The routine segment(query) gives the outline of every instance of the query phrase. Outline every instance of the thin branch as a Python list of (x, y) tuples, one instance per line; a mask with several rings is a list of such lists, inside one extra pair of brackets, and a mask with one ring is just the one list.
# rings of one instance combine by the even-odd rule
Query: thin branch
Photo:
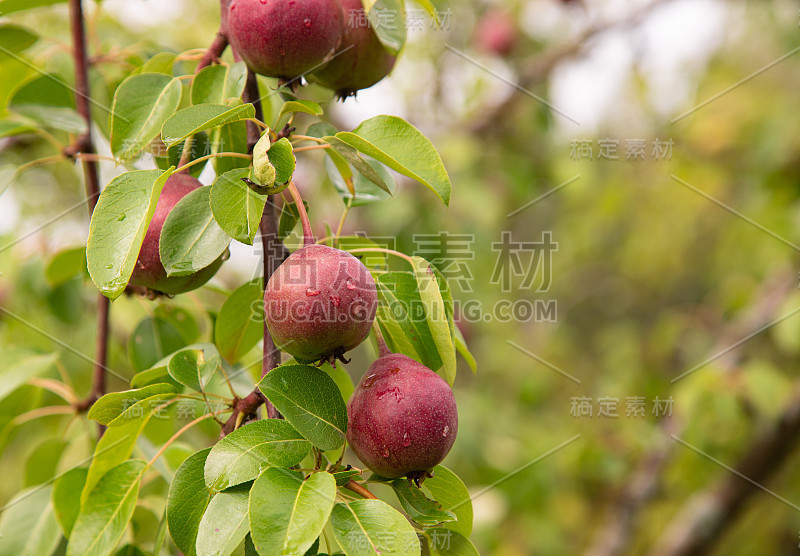
[(327, 144), (320, 144), (316, 145), (301, 147), (296, 147), (292, 150), (296, 153), (297, 152), (309, 151), (313, 150), (326, 149), (331, 148), (331, 145)]
[(209, 418), (215, 418), (219, 414), (229, 410), (230, 409), (224, 409), (219, 411), (205, 414), (188, 423), (176, 432), (170, 439), (166, 441), (156, 454), (147, 462), (146, 468), (151, 467), (173, 442), (179, 438), (182, 434), (197, 424)]
[(198, 72), (211, 64), (219, 61), (219, 59), (228, 45), (228, 38), (221, 28), (216, 35), (214, 40), (203, 55), (195, 71)]
[[(88, 69), (88, 61), (82, 0), (70, 0), (70, 23), (72, 35), (74, 64), (75, 68), (76, 109), (86, 124), (86, 131), (77, 138), (74, 147), (74, 152), (91, 155), (96, 154), (92, 136), (92, 126)], [(107, 358), (108, 338), (109, 299), (99, 292), (97, 298), (97, 325), (96, 344), (91, 391), (86, 401), (90, 405), (106, 392), (106, 375), (105, 370)], [(92, 214), (97, 202), (100, 192), (99, 175), (97, 161), (87, 157), (82, 160), (89, 213)], [(100, 436), (106, 428), (102, 425), (98, 425)]]
[[(282, 249), (282, 245), (278, 237), (278, 226), (273, 197), (269, 196), (259, 225), (262, 241), (264, 269), (263, 282), (265, 286), (278, 264), (282, 250), (276, 249), (276, 245)], [(258, 417), (257, 412), (261, 405), (265, 405), (268, 418), (279, 418), (280, 414), (257, 387), (247, 397), (235, 401), (232, 414), (221, 429), (220, 437), (224, 437), (243, 424)], [(264, 328), (262, 377), (280, 364), (280, 353), (275, 346), (267, 328), (265, 319)], [(243, 101), (252, 103), (255, 108), (255, 120), (263, 120), (263, 116), (257, 79), (254, 73), (248, 69), (247, 81), (243, 95)], [(247, 121), (248, 149), (251, 153), (261, 134), (259, 126), (254, 121)], [(223, 27), (227, 24), (223, 19)], [(237, 57), (235, 50), (233, 55)]]

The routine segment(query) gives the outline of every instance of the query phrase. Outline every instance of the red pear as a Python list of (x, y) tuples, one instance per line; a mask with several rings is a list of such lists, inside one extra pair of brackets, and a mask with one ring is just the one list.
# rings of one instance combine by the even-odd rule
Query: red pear
[(454, 395), (446, 381), (430, 369), (405, 355), (389, 354), (379, 358), (371, 365), (357, 386), (348, 405), (348, 422), (347, 439), (354, 452), (369, 469), (385, 478), (407, 477), (420, 483), (430, 470), (444, 459), (454, 443), (458, 427), (458, 416)]
[(359, 345), (368, 335), (377, 310), (377, 294), (374, 280), (362, 262), (349, 253), (322, 245), (310, 244), (292, 253), (276, 270), (269, 280), (265, 290), (265, 302), (266, 322), (275, 344), (282, 350), (304, 361), (326, 360), (334, 363), (337, 358), (343, 360), (344, 353)]
[(222, 256), (210, 265), (191, 275), (168, 277), (160, 258), (159, 243), (163, 225), (168, 215), (177, 203), (187, 194), (203, 185), (197, 179), (185, 173), (178, 173), (168, 177), (158, 200), (153, 217), (146, 232), (134, 269), (129, 281), (129, 285), (147, 288), (155, 292), (170, 295), (182, 293), (198, 288), (212, 278), (222, 264)]
[(343, 30), (343, 14), (337, 0), (232, 0), (228, 13), (228, 34), (231, 45), (253, 71), (262, 75), (290, 80), (322, 66), (332, 56), (340, 43)]
[(322, 68), (313, 72), (309, 79), (336, 91), (341, 99), (353, 95), (359, 90), (369, 88), (389, 74), (397, 58), (387, 51), (372, 28), (364, 11), (361, 0), (339, 0), (344, 14), (345, 24), (341, 44), (332, 60)]

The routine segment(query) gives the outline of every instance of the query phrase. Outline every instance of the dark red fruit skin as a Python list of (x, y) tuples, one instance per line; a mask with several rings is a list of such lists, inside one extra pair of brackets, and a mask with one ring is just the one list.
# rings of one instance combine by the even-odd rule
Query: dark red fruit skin
[(457, 436), (458, 420), (456, 404), (452, 390), (444, 379), (423, 365), (404, 355), (392, 354), (377, 359), (369, 368), (357, 386), (348, 404), (348, 443), (361, 461), (372, 471), (385, 478), (420, 476), (441, 462), (449, 452)]
[(367, 21), (361, 0), (339, 0), (345, 19), (344, 31), (341, 44), (334, 58), (322, 68), (313, 72), (309, 77), (310, 81), (317, 82), (335, 91), (340, 98), (345, 98), (354, 94), (358, 91), (372, 86), (389, 74), (397, 58), (387, 51), (370, 25), (360, 23)]
[(231, 45), (253, 71), (263, 75), (291, 80), (321, 65), (333, 54), (340, 43), (343, 27), (343, 14), (337, 0), (232, 0), (228, 13), (228, 32)]
[(170, 211), (185, 195), (202, 186), (201, 182), (185, 173), (177, 173), (169, 177), (165, 184), (159, 197), (153, 217), (146, 232), (138, 258), (129, 282), (129, 285), (143, 287), (163, 294), (172, 295), (186, 292), (200, 287), (213, 277), (223, 262), (221, 257), (210, 265), (194, 274), (185, 276), (168, 277), (160, 258), (159, 251), (159, 242), (163, 225)]
[(500, 11), (490, 11), (483, 15), (478, 24), (475, 31), (475, 41), (478, 48), (485, 51), (501, 56), (508, 56), (513, 50), (516, 45), (518, 38), (518, 31), (515, 21), (509, 13)]
[(362, 342), (368, 336), (377, 308), (377, 295), (375, 283), (368, 270), (359, 259), (346, 252), (322, 245), (309, 245), (294, 252), (278, 267), (267, 283), (265, 291), (265, 317), (272, 339), (279, 348), (296, 357), (308, 361), (316, 361), (342, 355)]

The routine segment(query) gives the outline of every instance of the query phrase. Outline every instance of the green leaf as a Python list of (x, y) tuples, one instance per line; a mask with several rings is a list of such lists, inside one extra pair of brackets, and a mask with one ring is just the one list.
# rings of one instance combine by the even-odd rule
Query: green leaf
[(166, 181), (172, 173), (172, 169), (163, 172), (159, 170), (138, 170), (125, 173), (113, 179), (103, 190), (92, 215), (87, 243), (87, 265), (91, 278), (100, 291), (109, 298), (114, 299), (123, 293), (135, 266), (145, 233), (153, 215), (158, 198)]
[[(161, 317), (154, 317), (147, 317), (140, 322), (129, 338), (128, 351), (132, 366), (137, 371), (143, 371), (149, 369), (165, 357), (188, 345), (179, 330), (167, 320)], [(142, 387), (131, 383), (132, 387)], [(159, 382), (168, 382), (168, 380), (159, 380)]]
[(416, 359), (428, 367), (435, 370), (442, 366), (442, 360), (426, 320), (426, 316), (414, 276), (407, 272), (388, 272), (377, 277), (376, 282), (380, 302), (378, 306), (376, 316), (382, 326), (386, 326), (391, 333), (387, 341), (391, 340), (394, 350)]
[(308, 127), (306, 134), (311, 137), (319, 138), (323, 138), (327, 136), (332, 136), (336, 134), (338, 130), (334, 126), (329, 123), (325, 122), (316, 122)]
[(21, 26), (7, 23), (0, 25), (0, 62), (9, 53), (17, 54), (27, 49), (36, 43), (39, 37), (31, 31)]
[(113, 556), (148, 556), (146, 553), (136, 546), (132, 544), (127, 544), (119, 549)]
[(279, 120), (284, 115), (290, 113), (305, 113), (314, 116), (321, 116), (323, 113), (323, 109), (318, 103), (308, 100), (291, 100), (284, 103), (280, 111), (277, 119)]
[(273, 370), (264, 377), (258, 386), (264, 394), (290, 423), (306, 438), (314, 445), (324, 450), (334, 450), (343, 445), (347, 426), (347, 412), (345, 403), (336, 384), (326, 373), (315, 367), (306, 365), (283, 365)]
[[(406, 40), (407, 28), (405, 17), (406, 12), (403, 0), (368, 0), (366, 8), (367, 9), (371, 26), (386, 49), (394, 55), (398, 55)], [(386, 21), (382, 20), (387, 17), (391, 18)]]
[(319, 537), (331, 513), (337, 493), (335, 479), (327, 472), (312, 473), (305, 481), (302, 473), (279, 467), (268, 467), (256, 480), (251, 490), (249, 504), (250, 526), (253, 543), (260, 556), (279, 556), (290, 555), (303, 556)]
[(77, 247), (61, 250), (53, 257), (45, 270), (45, 276), (49, 284), (53, 287), (60, 285), (77, 275), (82, 274), (87, 271), (86, 260), (86, 246)]
[(140, 73), (163, 73), (171, 76), (174, 63), (177, 57), (176, 53), (168, 52), (158, 52), (142, 65)]
[(335, 539), (347, 556), (417, 556), (421, 553), (419, 540), (413, 528), (402, 514), (381, 500), (365, 499), (349, 502), (348, 504), (338, 503), (334, 506), (331, 519)]
[(88, 412), (88, 418), (95, 420), (104, 425), (106, 425), (119, 416), (134, 404), (157, 394), (175, 394), (176, 390), (170, 384), (156, 384), (142, 388), (106, 394), (96, 401)]
[(239, 428), (223, 438), (214, 446), (206, 461), (205, 468), (205, 485), (217, 491), (256, 479), (263, 468), (271, 466), (291, 467), (301, 462), (310, 450), (310, 444), (286, 421), (273, 419), (255, 421)]
[(433, 191), (445, 204), (449, 205), (451, 190), (451, 182), (440, 156), (431, 141), (416, 128), (402, 118), (384, 115), (374, 117), (363, 122), (352, 132), (338, 132), (336, 137), (365, 154), (385, 164), (396, 171), (421, 183)]
[(56, 518), (63, 532), (65, 537), (69, 538), (74, 525), (80, 510), (80, 505), (81, 493), (85, 485), (88, 469), (79, 467), (71, 469), (62, 475), (54, 482), (52, 496), (52, 501)]
[[(36, 128), (30, 124), (11, 121), (0, 121), (0, 138), (10, 137), (27, 133), (34, 131)], [(2, 191), (3, 187), (0, 191)]]
[(235, 363), (261, 340), (264, 332), (263, 321), (263, 291), (261, 278), (246, 283), (235, 290), (224, 302), (217, 317), (215, 324), (215, 342), (224, 358), (230, 363)]
[(163, 125), (161, 132), (163, 142), (169, 146), (176, 144), (197, 133), (230, 123), (255, 117), (255, 110), (253, 104), (245, 104), (232, 108), (226, 105), (208, 104), (199, 104), (182, 109), (169, 118)]
[(470, 540), (459, 532), (444, 528), (434, 528), (425, 530), (425, 536), (430, 552), (434, 556), (480, 556), (476, 548)]
[(122, 537), (133, 514), (138, 496), (141, 475), (145, 468), (145, 463), (141, 461), (127, 461), (116, 466), (108, 471), (91, 491), (81, 509), (72, 531), (67, 550), (67, 556), (104, 556), (110, 553)]
[[(246, 121), (238, 121), (220, 127), (212, 131), (212, 154), (217, 154), (225, 152), (233, 152), (243, 154), (247, 154), (248, 150)], [(250, 160), (238, 157), (224, 157), (216, 157), (211, 160), (217, 175), (221, 175), (237, 168), (248, 168), (250, 165)]]
[(160, 556), (161, 551), (165, 540), (168, 529), (168, 526), (166, 514), (166, 510), (165, 510), (159, 523), (159, 526), (157, 531), (153, 549), (152, 556)]
[(179, 334), (186, 344), (196, 341), (199, 337), (201, 333), (200, 327), (191, 312), (185, 308), (174, 304), (161, 304), (156, 306), (153, 315), (169, 323)]
[(355, 195), (351, 192), (344, 177), (332, 158), (328, 157), (324, 160), (327, 174), (339, 194), (346, 203), (350, 202), (352, 206), (362, 206), (388, 199), (396, 192), (397, 185), (393, 176), (386, 166), (372, 159), (364, 160), (367, 164), (373, 168), (387, 186), (388, 192), (384, 190), (368, 179), (361, 173), (356, 174), (352, 182)]
[[(162, 169), (166, 169), (172, 166), (176, 167), (182, 162), (182, 158), (187, 141), (183, 141), (173, 146), (168, 147), (159, 139), (154, 139), (150, 144), (155, 160), (157, 166)], [(188, 148), (188, 157), (186, 163), (192, 162), (209, 154), (213, 151), (214, 145), (210, 145), (207, 132), (200, 132), (192, 137), (191, 143)], [(207, 165), (208, 161), (195, 164), (188, 168), (188, 174), (194, 177), (199, 177)], [(165, 150), (167, 156), (163, 156)]]
[(131, 380), (130, 385), (134, 388), (140, 388), (154, 384), (165, 383), (171, 384), (176, 387), (180, 385), (170, 376), (166, 365), (158, 365), (142, 371), (134, 375)]
[(434, 268), (423, 257), (412, 257), (418, 290), (425, 312), (427, 324), (442, 362), (442, 370), (448, 382), (452, 387), (456, 374), (456, 359), (455, 348), (451, 335), (451, 330), (445, 305), (435, 273)]
[(115, 93), (110, 123), (110, 144), (113, 156), (122, 161), (132, 158), (142, 150), (152, 139), (158, 135), (167, 119), (178, 109), (182, 92), (181, 84), (179, 80), (163, 73), (141, 73), (127, 78), (120, 84)]
[(431, 0), (415, 0), (434, 20), (438, 20), (438, 13), (435, 6)]
[(192, 455), (183, 462), (176, 472), (169, 489), (166, 513), (170, 534), (175, 544), (182, 553), (188, 556), (193, 556), (196, 552), (195, 544), (201, 519), (214, 495), (205, 485), (204, 478), (204, 468), (206, 459), (212, 448), (207, 448)]
[[(338, 236), (336, 243), (336, 247), (345, 251), (351, 251), (361, 249), (387, 248), (386, 244), (382, 245), (365, 236), (357, 235), (351, 235), (349, 236)], [(375, 252), (365, 252), (353, 253), (368, 269), (375, 270), (388, 270), (387, 256), (385, 253), (377, 251)], [(333, 246), (333, 241), (330, 237), (318, 243)]]
[(206, 350), (187, 348), (174, 353), (168, 364), (168, 373), (179, 383), (198, 392), (205, 392), (207, 385), (221, 364), (219, 354), (216, 349)]
[(184, 196), (175, 206), (166, 218), (162, 230), (159, 246), (160, 257), (168, 276), (183, 276), (195, 273), (211, 264), (224, 253), (230, 242), (230, 238), (215, 220), (210, 207), (210, 197), (211, 187), (200, 187)]
[[(327, 136), (323, 139), (333, 147), (333, 152), (338, 153), (339, 156), (351, 164), (362, 175), (370, 181), (391, 195), (391, 190), (382, 177), (364, 158), (360, 156), (356, 148), (342, 140), (337, 136)], [(344, 177), (348, 174), (341, 169), (341, 163), (337, 161), (335, 157), (331, 157)], [(331, 151), (332, 149), (326, 149), (326, 151)]]
[(268, 152), (271, 146), (271, 138), (268, 133), (264, 133), (259, 139), (254, 146), (252, 154), (252, 167), (250, 175), (251, 181), (266, 188), (271, 188), (275, 182), (276, 176), (276, 170), (274, 166), (270, 161)]
[(467, 537), (471, 536), (473, 520), (473, 509), (470, 495), (465, 485), (457, 475), (442, 465), (437, 465), (434, 469), (434, 476), (425, 480), (422, 487), (434, 500), (441, 504), (442, 508), (455, 514), (457, 521), (446, 523), (442, 527), (458, 532)]
[(74, 94), (71, 89), (62, 78), (54, 74), (47, 73), (32, 79), (23, 84), (14, 94), (9, 104), (9, 109), (16, 113), (40, 124), (44, 127), (57, 129), (78, 134), (84, 132), (86, 127), (83, 119), (75, 110)]
[[(284, 203), (281, 209), (281, 213), (279, 219), (279, 225), (278, 238), (284, 240), (292, 231), (296, 226), (299, 219), (299, 212), (296, 205), (292, 203)], [(308, 212), (308, 203), (303, 201), (304, 206)]]
[(217, 177), (212, 186), (209, 200), (212, 213), (217, 223), (231, 238), (248, 245), (252, 245), (258, 229), (267, 200), (266, 195), (261, 195), (252, 190), (242, 179), (248, 177), (249, 169), (236, 169)]
[(44, 7), (66, 2), (68, 0), (0, 0), (0, 13), (5, 16), (13, 12), (25, 10), (40, 7)]
[(454, 341), (456, 350), (464, 359), (474, 374), (477, 373), (477, 363), (475, 358), (468, 347), (461, 331), (457, 325), (454, 325)]
[(24, 384), (30, 379), (41, 375), (54, 368), (55, 364), (58, 359), (58, 354), (39, 354), (24, 348), (5, 348), (0, 351), (0, 360), (3, 364), (0, 368), (0, 399), (4, 398)]
[(139, 436), (152, 415), (152, 412), (164, 402), (157, 395), (136, 404), (127, 410), (110, 424), (97, 444), (81, 495), (82, 509), (94, 488), (105, 474), (128, 459)]
[(291, 144), (288, 139), (284, 137), (272, 144), (267, 153), (270, 161), (275, 168), (276, 172), (275, 184), (280, 185), (288, 183), (291, 179), (296, 167), (296, 159)]
[(239, 62), (232, 65), (223, 64), (207, 66), (194, 76), (191, 87), (191, 100), (193, 105), (208, 104), (222, 105), (228, 99), (241, 97), (246, 83), (247, 69), (244, 62)]
[(58, 545), (61, 536), (51, 503), (52, 486), (28, 488), (18, 493), (5, 505), (5, 509), (0, 519), (0, 556), (46, 556), (54, 552)]
[(132, 405), (124, 410), (120, 415), (109, 422), (107, 427), (112, 428), (123, 426), (131, 421), (140, 421), (146, 414), (151, 415), (164, 410), (166, 403), (176, 398), (176, 393), (166, 393), (164, 394), (156, 394), (142, 400), (136, 402)]
[(333, 473), (334, 478), (338, 487), (346, 485), (352, 478), (361, 475), (361, 471), (357, 469), (349, 469), (351, 470), (337, 472)]
[(456, 517), (454, 513), (442, 509), (441, 504), (429, 499), (422, 493), (420, 489), (412, 485), (410, 481), (403, 479), (391, 481), (391, 485), (396, 494), (401, 505), (406, 513), (416, 522), (424, 526), (432, 526), (444, 522), (455, 521)]
[(235, 550), (244, 539), (249, 530), (248, 511), (249, 485), (241, 487), (235, 487), (230, 490), (216, 494), (209, 504), (201, 520), (198, 531), (196, 545), (196, 556), (227, 556)]

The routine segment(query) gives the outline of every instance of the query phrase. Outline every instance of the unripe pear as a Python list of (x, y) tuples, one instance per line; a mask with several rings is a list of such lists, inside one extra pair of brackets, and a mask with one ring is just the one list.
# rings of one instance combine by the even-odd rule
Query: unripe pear
[(323, 67), (313, 72), (308, 78), (334, 90), (341, 99), (353, 95), (359, 90), (370, 87), (388, 75), (395, 63), (396, 57), (387, 51), (372, 28), (365, 14), (361, 0), (339, 0), (345, 19), (341, 44), (334, 58)]
[(334, 53), (340, 42), (343, 29), (343, 14), (337, 0), (232, 0), (228, 12), (228, 34), (231, 45), (253, 71), (262, 75), (291, 80), (324, 64)]
[(203, 285), (215, 275), (224, 260), (222, 256), (206, 267), (191, 275), (168, 277), (160, 258), (159, 245), (162, 228), (167, 217), (176, 204), (187, 194), (203, 186), (200, 181), (186, 173), (179, 173), (169, 176), (158, 199), (154, 213), (145, 235), (134, 269), (128, 285), (146, 288), (157, 293), (173, 295), (193, 290)]
[(387, 354), (374, 361), (357, 386), (348, 404), (348, 442), (361, 461), (372, 471), (385, 478), (407, 477), (420, 483), (434, 466), (443, 461), (454, 443), (458, 427), (458, 418), (456, 404), (452, 390), (445, 380), (424, 365), (402, 354)]
[(265, 318), (272, 338), (278, 348), (304, 361), (328, 361), (333, 363), (338, 359), (345, 361), (342, 355), (358, 345), (368, 336), (377, 308), (377, 294), (374, 280), (362, 262), (352, 255), (335, 248), (314, 244), (309, 244), (293, 253), (278, 267), (269, 280), (265, 289)]

